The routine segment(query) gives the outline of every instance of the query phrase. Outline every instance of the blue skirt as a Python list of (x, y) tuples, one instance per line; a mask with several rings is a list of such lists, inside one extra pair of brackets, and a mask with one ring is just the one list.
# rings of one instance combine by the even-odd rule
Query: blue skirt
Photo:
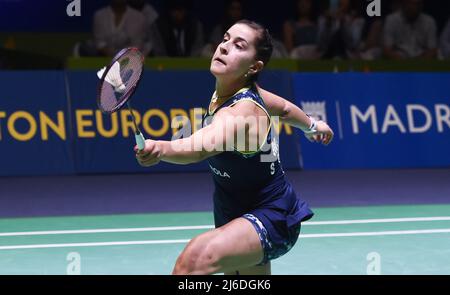
[[(256, 199), (244, 194), (239, 193), (239, 197), (227, 195), (224, 191), (217, 187), (214, 195), (214, 212), (215, 226), (219, 227), (229, 222), (238, 217), (242, 217), (250, 221), (259, 235), (264, 253), (264, 257), (260, 264), (264, 264), (285, 254), (294, 246), (298, 239), (300, 232), (302, 222), (312, 218), (314, 214), (306, 202), (298, 198), (290, 183), (283, 176), (283, 181), (275, 183), (266, 187), (257, 193), (257, 200), (261, 200), (258, 204), (252, 205), (245, 202), (246, 199)], [(241, 202), (235, 201), (234, 206), (225, 200), (241, 200)]]

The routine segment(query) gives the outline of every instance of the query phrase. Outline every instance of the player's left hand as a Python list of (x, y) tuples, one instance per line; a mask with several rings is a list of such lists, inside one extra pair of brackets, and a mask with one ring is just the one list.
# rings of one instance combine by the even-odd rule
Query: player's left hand
[(311, 142), (323, 143), (321, 144), (326, 145), (327, 145), (332, 141), (334, 134), (333, 130), (323, 121), (317, 121), (316, 132), (314, 133), (307, 134), (305, 133), (306, 138)]
[(161, 155), (161, 151), (158, 145), (157, 141), (149, 139), (145, 140), (145, 146), (143, 150), (139, 150), (137, 146), (134, 147), (134, 151), (136, 152), (136, 158), (138, 162), (141, 166), (147, 167), (155, 165), (159, 163)]

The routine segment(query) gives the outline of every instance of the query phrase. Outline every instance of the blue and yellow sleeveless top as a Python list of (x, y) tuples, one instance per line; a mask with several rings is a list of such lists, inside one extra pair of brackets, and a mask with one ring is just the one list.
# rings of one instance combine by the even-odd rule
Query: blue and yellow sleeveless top
[[(264, 142), (257, 151), (250, 153), (241, 152), (236, 150), (232, 151), (225, 151), (215, 156), (208, 158), (208, 163), (211, 170), (215, 187), (215, 205), (233, 211), (237, 210), (245, 212), (266, 201), (266, 198), (270, 198), (270, 194), (262, 193), (269, 189), (275, 189), (284, 185), (285, 180), (284, 173), (279, 157), (279, 150), (278, 141), (276, 137), (271, 124)], [(209, 108), (203, 118), (203, 126), (207, 125), (212, 121), (212, 117), (221, 109), (226, 107), (230, 107), (241, 101), (249, 101), (253, 102), (265, 112), (270, 120), (270, 116), (266, 109), (264, 102), (254, 86), (242, 89), (213, 111)]]

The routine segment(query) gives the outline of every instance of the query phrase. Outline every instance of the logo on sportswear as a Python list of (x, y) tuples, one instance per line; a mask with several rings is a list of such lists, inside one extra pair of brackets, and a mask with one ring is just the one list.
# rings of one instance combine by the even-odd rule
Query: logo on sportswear
[(210, 164), (209, 166), (210, 168), (215, 174), (224, 178), (231, 178), (229, 174), (228, 173), (224, 171), (225, 172), (222, 172), (214, 167), (213, 168)]
[(312, 117), (317, 120), (321, 120), (325, 122), (327, 122), (326, 109), (326, 103), (325, 101), (317, 102), (305, 102), (301, 101), (301, 103), (303, 111)]
[(72, 0), (71, 3), (68, 4), (66, 10), (66, 12), (69, 17), (77, 16), (81, 16), (81, 0)]
[(368, 4), (366, 12), (369, 17), (379, 16), (377, 17), (381, 16), (381, 0), (367, 0), (372, 2)]

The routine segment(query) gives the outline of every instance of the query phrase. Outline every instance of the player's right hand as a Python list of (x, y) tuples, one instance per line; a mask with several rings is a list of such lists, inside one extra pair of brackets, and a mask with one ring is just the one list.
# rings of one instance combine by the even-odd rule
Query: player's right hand
[(317, 125), (316, 128), (317, 132), (312, 133), (308, 134), (305, 134), (306, 138), (311, 142), (323, 143), (321, 144), (326, 145), (327, 145), (333, 140), (334, 134), (333, 130), (323, 121), (319, 120), (321, 121), (317, 121)]
[(158, 145), (157, 141), (149, 139), (148, 139), (146, 140), (145, 141), (145, 146), (143, 150), (139, 150), (137, 146), (137, 144), (134, 148), (134, 150), (136, 154), (136, 158), (138, 162), (141, 166), (148, 167), (158, 164), (160, 162), (161, 152), (161, 151)]

